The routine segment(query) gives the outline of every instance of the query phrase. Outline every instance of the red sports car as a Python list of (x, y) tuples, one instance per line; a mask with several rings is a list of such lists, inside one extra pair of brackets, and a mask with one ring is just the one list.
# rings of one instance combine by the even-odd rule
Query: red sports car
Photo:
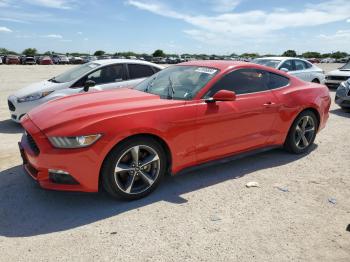
[(226, 61), (193, 61), (166, 68), (142, 82), (134, 88), (80, 94), (56, 100), (43, 105), (28, 113), (22, 120), (25, 132), (19, 145), (24, 162), (24, 168), (43, 188), (59, 190), (97, 192), (100, 184), (112, 196), (133, 199), (143, 197), (155, 189), (166, 173), (175, 174), (185, 169), (222, 158), (229, 159), (234, 155), (274, 147), (283, 147), (293, 153), (305, 153), (313, 143), (317, 132), (325, 127), (331, 101), (328, 90), (324, 85), (304, 82), (281, 71), (250, 63)]

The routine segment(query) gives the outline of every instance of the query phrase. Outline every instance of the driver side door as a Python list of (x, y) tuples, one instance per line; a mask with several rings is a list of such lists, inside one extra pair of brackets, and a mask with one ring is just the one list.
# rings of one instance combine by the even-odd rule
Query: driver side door
[(278, 113), (278, 102), (275, 96), (268, 88), (267, 83), (264, 82), (265, 72), (257, 69), (240, 69), (229, 73), (219, 80), (209, 91), (204, 98), (212, 97), (218, 90), (227, 90), (236, 92), (236, 101), (218, 101), (214, 103), (206, 103), (204, 99), (198, 103), (197, 118), (196, 153), (198, 163), (222, 157), (260, 147), (266, 144), (269, 138), (272, 134), (272, 128)]
[(90, 90), (97, 90), (95, 91), (106, 90), (121, 87), (126, 79), (125, 68), (125, 64), (115, 64), (111, 65), (105, 66), (94, 71), (83, 77), (74, 84), (71, 88), (77, 88), (81, 91), (86, 81), (91, 80), (95, 82), (95, 86), (90, 88)]

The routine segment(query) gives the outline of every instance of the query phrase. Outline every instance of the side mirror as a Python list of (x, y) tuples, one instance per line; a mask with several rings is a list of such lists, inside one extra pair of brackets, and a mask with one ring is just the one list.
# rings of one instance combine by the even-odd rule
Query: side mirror
[(289, 72), (290, 71), (286, 68), (281, 68), (280, 70), (285, 72)]
[(96, 82), (92, 80), (87, 80), (84, 84), (84, 89), (83, 87), (84, 92), (88, 92), (90, 87), (92, 87), (96, 85)]
[(206, 100), (207, 103), (210, 103), (218, 101), (234, 101), (236, 100), (236, 96), (235, 92), (226, 90), (220, 90), (216, 93), (215, 93), (213, 97)]

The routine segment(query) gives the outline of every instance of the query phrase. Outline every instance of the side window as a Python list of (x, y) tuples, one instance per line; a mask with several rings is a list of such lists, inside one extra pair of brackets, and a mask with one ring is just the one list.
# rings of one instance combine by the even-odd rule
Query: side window
[(288, 60), (286, 61), (281, 65), (279, 69), (285, 68), (289, 70), (287, 71), (294, 71), (294, 67), (293, 62), (292, 60)]
[(96, 82), (96, 85), (98, 85), (116, 82), (123, 81), (124, 79), (123, 69), (123, 65), (119, 64), (117, 65), (113, 65), (104, 67), (90, 74), (86, 77), (86, 80), (92, 80)]
[(266, 77), (268, 78), (267, 81), (268, 85), (267, 83), (269, 89), (274, 89), (286, 86), (289, 84), (289, 79), (286, 77), (273, 73), (269, 72), (271, 73), (267, 73)]
[(152, 67), (153, 71), (156, 73), (162, 70), (160, 68)]
[(295, 66), (295, 70), (297, 71), (301, 70), (305, 70), (306, 68), (305, 62), (304, 62), (300, 60), (294, 60)]
[(219, 80), (208, 92), (205, 96), (205, 98), (212, 97), (217, 91), (221, 90), (225, 90), (234, 91), (237, 95), (241, 94), (245, 94), (259, 92), (268, 90), (268, 73), (264, 71), (255, 69), (240, 69), (229, 73)]
[(312, 67), (312, 64), (304, 61), (303, 60), (305, 68), (308, 69)]
[(128, 64), (129, 73), (130, 79), (136, 79), (141, 78), (148, 77), (154, 74), (154, 72), (152, 68), (150, 66), (146, 65), (132, 64)]

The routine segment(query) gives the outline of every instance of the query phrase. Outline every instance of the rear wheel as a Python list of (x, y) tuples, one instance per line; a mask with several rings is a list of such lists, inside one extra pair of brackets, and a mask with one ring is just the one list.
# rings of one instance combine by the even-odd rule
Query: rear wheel
[(301, 154), (307, 152), (310, 148), (314, 142), (316, 136), (318, 125), (318, 119), (312, 111), (304, 111), (299, 115), (293, 123), (290, 129), (284, 146), (289, 152), (297, 154)]
[(104, 162), (102, 170), (102, 182), (104, 188), (111, 196), (130, 200), (142, 198), (150, 193), (158, 186), (166, 171), (166, 157), (165, 152), (161, 145), (154, 139), (146, 137), (140, 137), (134, 139), (126, 140), (116, 147), (107, 157)]
[(319, 85), (320, 81), (317, 79), (318, 78), (312, 80), (313, 83), (318, 83)]

